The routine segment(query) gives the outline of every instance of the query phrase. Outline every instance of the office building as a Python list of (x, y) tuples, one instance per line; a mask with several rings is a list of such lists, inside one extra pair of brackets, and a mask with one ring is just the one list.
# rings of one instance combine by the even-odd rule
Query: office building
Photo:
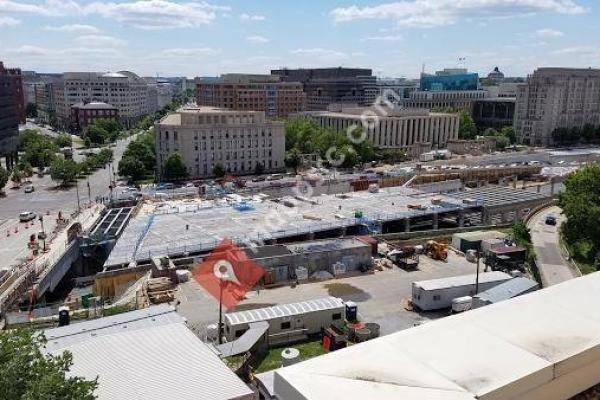
[(472, 115), (473, 119), (479, 130), (483, 130), (489, 128), (500, 129), (507, 126), (513, 126), (516, 100), (515, 98), (509, 98), (497, 97), (495, 98), (490, 98), (480, 99), (473, 102)]
[(429, 91), (417, 90), (410, 92), (408, 100), (407, 98), (400, 103), (407, 108), (424, 108), (428, 109), (445, 108), (451, 108), (457, 110), (463, 110), (471, 112), (472, 106), (475, 101), (489, 97), (489, 92), (482, 90), (457, 90)]
[(5, 69), (3, 63), (0, 61), (0, 157), (5, 157), (5, 166), (10, 170), (18, 160), (19, 131), (18, 127), (20, 119), (19, 114), (19, 91), (22, 95), (22, 88), (21, 83), (16, 77), (13, 70)]
[(88, 103), (78, 103), (71, 106), (70, 126), (70, 130), (79, 133), (84, 133), (90, 125), (99, 120), (106, 120), (119, 121), (119, 116), (117, 108), (109, 104), (101, 102), (90, 102)]
[(376, 86), (377, 84), (377, 96), (384, 100), (388, 101), (390, 103), (400, 105), (404, 101), (410, 98), (411, 93), (419, 89), (419, 80), (410, 80), (402, 78), (397, 79), (387, 78), (377, 79)]
[(288, 69), (272, 70), (271, 73), (280, 77), (285, 82), (301, 82), (306, 95), (307, 111), (325, 111), (330, 104), (346, 103), (367, 106), (373, 104), (379, 92), (377, 86), (377, 80), (370, 69), (350, 68), (336, 68), (300, 69)]
[(259, 164), (265, 172), (281, 171), (284, 167), (285, 147), (285, 136), (283, 123), (267, 120), (263, 111), (237, 111), (204, 106), (188, 106), (163, 118), (155, 127), (155, 133), (158, 170), (162, 176), (163, 166), (170, 153), (178, 152), (182, 155), (190, 177), (205, 177), (212, 176), (215, 165), (221, 165), (229, 174), (253, 174)]
[(173, 83), (168, 78), (150, 77), (143, 77), (144, 81), (148, 84), (148, 108), (151, 113), (162, 109), (170, 103), (171, 103), (175, 94), (179, 94), (182, 92), (181, 87), (181, 81), (174, 81)]
[(487, 76), (487, 79), (494, 82), (501, 82), (504, 80), (505, 76), (499, 69), (499, 67), (495, 67)]
[(37, 109), (37, 120), (45, 124), (56, 125), (56, 114), (54, 96), (55, 91), (54, 88), (54, 83), (51, 82), (41, 83), (35, 85), (35, 102)]
[(514, 126), (518, 142), (530, 145), (543, 146), (552, 144), (552, 132), (558, 128), (567, 128), (582, 127), (587, 124), (600, 126), (600, 69), (541, 68), (540, 68), (529, 76), (526, 83), (518, 87)]
[(122, 71), (114, 73), (80, 72), (65, 72), (61, 81), (54, 85), (53, 97), (58, 124), (62, 127), (68, 127), (70, 119), (70, 109), (73, 104), (85, 102), (104, 102), (117, 107), (121, 124), (127, 128), (133, 127), (142, 118), (154, 110), (150, 110), (148, 95), (148, 84), (140, 77), (130, 71)]
[[(425, 109), (417, 109), (385, 108), (385, 116), (378, 113), (379, 117), (375, 123), (369, 123), (366, 132), (366, 138), (375, 147), (401, 149), (411, 152), (414, 145), (421, 143), (430, 143), (433, 148), (444, 148), (449, 140), (458, 138), (459, 119), (458, 114), (433, 113)], [(331, 107), (333, 111), (317, 112), (307, 112), (302, 115), (312, 120), (320, 126), (344, 133), (354, 126), (363, 127), (363, 114), (367, 109), (363, 107)]]
[(198, 105), (230, 109), (241, 111), (263, 111), (268, 118), (286, 117), (291, 114), (304, 111), (306, 107), (306, 96), (303, 91), (302, 85), (298, 82), (282, 82), (278, 76), (270, 75), (226, 74), (218, 78), (197, 78), (196, 101)]
[(449, 69), (447, 68), (441, 71), (437, 71), (434, 75), (424, 73), (421, 75), (420, 86), (420, 91), (475, 91), (479, 89), (479, 77), (477, 73), (470, 73), (465, 69), (458, 68)]

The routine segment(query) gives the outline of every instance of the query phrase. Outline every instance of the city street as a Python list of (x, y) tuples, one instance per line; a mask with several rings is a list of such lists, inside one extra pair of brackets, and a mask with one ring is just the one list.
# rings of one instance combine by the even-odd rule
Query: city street
[[(579, 276), (579, 274), (565, 258), (559, 243), (559, 227), (565, 221), (565, 217), (561, 214), (562, 210), (558, 207), (550, 207), (535, 215), (531, 219), (528, 224), (531, 231), (531, 236), (537, 258), (537, 263), (542, 281), (544, 287), (551, 286)], [(548, 214), (552, 214), (557, 217), (557, 224), (554, 226), (545, 224), (545, 219)]]

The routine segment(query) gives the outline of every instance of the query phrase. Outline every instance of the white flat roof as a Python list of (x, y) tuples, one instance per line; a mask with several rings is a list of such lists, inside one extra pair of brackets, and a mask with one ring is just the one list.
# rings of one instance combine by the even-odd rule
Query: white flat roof
[[(476, 274), (472, 274), (468, 275), (465, 275), (450, 277), (414, 282), (414, 285), (423, 289), (424, 290), (435, 290), (453, 287), (459, 287), (467, 285), (475, 284), (476, 280)], [(501, 271), (492, 271), (492, 272), (479, 273), (479, 283), (486, 283), (501, 280), (506, 280), (511, 279), (511, 276)]]
[(301, 400), (360, 398), (377, 399), (479, 399), (484, 400), (517, 399), (567, 399), (600, 382), (600, 314), (596, 306), (600, 301), (600, 273), (595, 273), (516, 298), (432, 322), (341, 350), (275, 371), (275, 390), (281, 400)]

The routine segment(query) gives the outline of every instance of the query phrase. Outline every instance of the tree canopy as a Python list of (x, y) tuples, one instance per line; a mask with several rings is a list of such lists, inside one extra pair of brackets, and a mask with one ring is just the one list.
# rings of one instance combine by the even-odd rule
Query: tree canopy
[(156, 160), (154, 141), (154, 135), (150, 132), (146, 132), (139, 135), (136, 139), (129, 143), (118, 166), (119, 175), (127, 177), (133, 181), (141, 180), (150, 175), (154, 175)]
[(59, 147), (53, 139), (41, 134), (36, 130), (24, 130), (20, 135), (21, 143), (21, 147), (24, 152), (23, 161), (27, 162), (34, 167), (43, 168), (50, 165), (56, 157), (56, 153), (59, 151)]
[(225, 176), (226, 172), (222, 164), (218, 163), (214, 165), (213, 170), (212, 172), (215, 177), (220, 178)]
[(175, 180), (185, 178), (187, 175), (187, 169), (183, 158), (179, 152), (171, 152), (168, 156), (164, 163), (163, 170), (163, 174), (165, 179), (170, 180)]
[(48, 355), (41, 352), (46, 341), (43, 335), (29, 330), (18, 329), (0, 332), (0, 398), (4, 399), (19, 400), (55, 399), (66, 400), (95, 400), (94, 392), (97, 387), (97, 380), (90, 381), (79, 377), (68, 376), (67, 374), (72, 363), (72, 355), (67, 352), (57, 355)]
[(80, 171), (79, 165), (75, 161), (68, 159), (58, 158), (50, 165), (50, 171), (51, 179), (60, 183), (61, 186), (68, 186), (70, 182), (76, 179)]
[(600, 265), (600, 165), (594, 164), (585, 167), (575, 173), (564, 182), (565, 190), (560, 194), (559, 204), (568, 220), (563, 226), (564, 238), (574, 251), (573, 256), (581, 261), (594, 265), (595, 269), (599, 269)]
[(476, 138), (478, 132), (475, 124), (472, 117), (467, 111), (461, 110), (459, 114), (459, 130), (458, 137), (461, 139), (471, 140)]
[(0, 166), (0, 191), (1, 193), (8, 182), (9, 178), (9, 175), (7, 171), (4, 167)]

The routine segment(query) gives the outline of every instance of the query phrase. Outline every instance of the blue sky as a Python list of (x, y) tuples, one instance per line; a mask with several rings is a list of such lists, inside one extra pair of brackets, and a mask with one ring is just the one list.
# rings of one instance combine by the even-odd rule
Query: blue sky
[(0, 58), (6, 65), (47, 72), (130, 70), (142, 75), (168, 75), (203, 76), (231, 72), (263, 73), (282, 66), (295, 67), (356, 66), (372, 68), (376, 75), (396, 77), (417, 77), (423, 65), (429, 72), (445, 67), (463, 66), (480, 73), (487, 73), (496, 65), (509, 76), (524, 76), (540, 66), (600, 67), (600, 2), (592, 0), (404, 0), (400, 1), (332, 0), (205, 0), (0, 0)]

